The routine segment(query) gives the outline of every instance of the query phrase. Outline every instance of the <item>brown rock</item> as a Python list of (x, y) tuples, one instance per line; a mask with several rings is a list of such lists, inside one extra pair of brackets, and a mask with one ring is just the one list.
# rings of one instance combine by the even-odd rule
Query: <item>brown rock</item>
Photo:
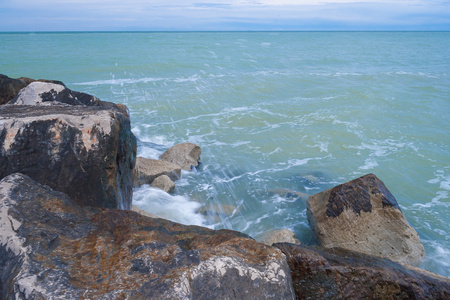
[(198, 166), (200, 161), (201, 148), (197, 145), (190, 143), (183, 143), (174, 146), (166, 150), (159, 158), (166, 161), (179, 166), (183, 169), (189, 171), (193, 168)]
[(168, 176), (172, 181), (179, 179), (181, 175), (181, 170), (180, 166), (173, 164), (163, 160), (158, 160), (145, 158), (141, 157), (137, 157), (136, 165), (133, 171), (133, 176), (134, 186), (139, 186), (143, 184), (150, 184), (158, 177), (164, 175)]
[(328, 248), (339, 247), (372, 255), (384, 257), (399, 262), (416, 265), (424, 258), (425, 253), (417, 233), (408, 223), (401, 211), (395, 198), (375, 175), (370, 174), (309, 197), (307, 203), (307, 210), (308, 220), (313, 231), (321, 246)]
[(283, 251), (287, 257), (291, 272), (295, 293), (297, 299), (431, 299), (450, 299), (450, 279), (442, 276), (414, 268), (408, 268), (390, 260), (371, 256), (339, 248), (327, 249), (321, 249), (300, 245), (282, 243), (273, 245)]
[(270, 246), (275, 243), (287, 243), (300, 244), (299, 240), (295, 238), (295, 235), (291, 230), (287, 229), (278, 229), (276, 230), (272, 230), (264, 233), (259, 239), (261, 243), (265, 244)]
[(160, 189), (168, 193), (174, 190), (175, 189), (175, 185), (173, 181), (166, 175), (162, 175), (158, 177), (151, 183), (151, 185), (152, 187)]
[(166, 220), (149, 218), (132, 211), (109, 209), (82, 208), (76, 205), (65, 195), (38, 184), (22, 174), (14, 174), (0, 180), (0, 299), (294, 299), (292, 284), (285, 256), (278, 249), (260, 244), (243, 234), (228, 230), (217, 231), (196, 226), (186, 226)]

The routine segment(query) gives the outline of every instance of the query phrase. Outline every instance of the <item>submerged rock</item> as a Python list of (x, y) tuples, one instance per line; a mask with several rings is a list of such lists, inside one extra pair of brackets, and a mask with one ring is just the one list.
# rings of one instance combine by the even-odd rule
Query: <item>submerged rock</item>
[(260, 237), (259, 241), (262, 243), (270, 246), (275, 243), (285, 243), (300, 244), (299, 240), (295, 238), (295, 234), (290, 230), (285, 228), (286, 229), (281, 229), (273, 230), (266, 232)]
[(307, 200), (307, 210), (308, 220), (313, 231), (321, 246), (328, 248), (339, 247), (372, 255), (384, 257), (398, 262), (416, 265), (424, 258), (425, 252), (417, 233), (408, 223), (400, 209), (396, 200), (383, 183), (374, 174), (369, 174), (312, 196)]
[(129, 299), (295, 299), (290, 275), (285, 256), (278, 249), (260, 244), (243, 234), (228, 230), (217, 231), (195, 226), (185, 226), (166, 220), (149, 218), (132, 211), (112, 209), (100, 209), (77, 206), (65, 195), (38, 184), (23, 174), (13, 174), (0, 180), (0, 299), (7, 299)]
[(302, 245), (297, 245), (282, 243), (273, 245), (282, 250), (287, 257), (291, 272), (296, 299), (430, 299), (450, 299), (450, 279), (412, 267), (405, 266), (386, 259), (370, 256), (340, 248), (326, 249), (319, 249)]
[(200, 162), (201, 149), (200, 146), (196, 145), (192, 143), (181, 143), (183, 144), (178, 144), (166, 150), (159, 158), (166, 161), (179, 166), (183, 169), (189, 171), (193, 168), (198, 166)]
[[(40, 183), (47, 185), (56, 190), (66, 193), (79, 204), (100, 207), (130, 209), (132, 193), (132, 172), (135, 163), (136, 147), (136, 140), (131, 131), (129, 117), (126, 111), (126, 107), (104, 102), (101, 106), (72, 105), (59, 105), (57, 102), (50, 106), (34, 105), (17, 105), (11, 104), (0, 107), (0, 178), (16, 172), (24, 173)], [(44, 85), (50, 88), (55, 85), (48, 83)]]
[(143, 184), (150, 184), (158, 177), (164, 175), (168, 176), (170, 180), (174, 181), (180, 178), (181, 174), (181, 167), (163, 160), (158, 160), (145, 158), (141, 157), (137, 157), (136, 161), (136, 165), (133, 171), (133, 178), (134, 186), (139, 186)]
[[(208, 220), (214, 223), (218, 223), (227, 218), (239, 212), (239, 208), (231, 205), (230, 205), (209, 204), (201, 207), (197, 210), (197, 213), (199, 213), (207, 217)], [(199, 198), (199, 202), (201, 201)]]

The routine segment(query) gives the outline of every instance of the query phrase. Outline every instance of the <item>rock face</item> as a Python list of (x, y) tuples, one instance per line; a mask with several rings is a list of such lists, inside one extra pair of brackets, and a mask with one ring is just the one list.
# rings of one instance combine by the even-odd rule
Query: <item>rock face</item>
[(416, 265), (424, 258), (425, 253), (417, 233), (408, 223), (401, 211), (396, 200), (381, 181), (374, 174), (369, 174), (362, 177), (317, 194), (310, 197), (307, 202), (307, 210), (308, 220), (313, 231), (321, 246), (328, 248), (339, 247), (372, 255), (384, 257), (398, 262)]
[(264, 233), (260, 240), (261, 240), (261, 243), (265, 244), (270, 246), (275, 243), (285, 243), (300, 244), (300, 241), (295, 238), (295, 235), (291, 230), (287, 229), (279, 229), (277, 230), (272, 230), (268, 232)]
[(418, 269), (410, 269), (386, 259), (368, 256), (360, 253), (342, 249), (319, 249), (305, 246), (282, 243), (274, 245), (283, 251), (287, 257), (291, 272), (295, 293), (297, 299), (431, 299), (450, 299), (450, 279)]
[[(9, 102), (18, 94), (20, 90), (28, 85), (36, 81), (30, 78), (22, 77), (17, 79), (9, 78), (8, 76), (0, 74), (0, 105), (5, 104)], [(39, 82), (47, 82), (59, 84), (64, 85), (63, 83), (59, 81), (38, 79)]]
[(182, 143), (174, 146), (166, 150), (159, 158), (166, 161), (179, 166), (183, 169), (189, 171), (193, 168), (198, 166), (200, 161), (201, 149), (199, 146), (192, 143)]
[(165, 175), (169, 177), (173, 181), (179, 179), (181, 175), (181, 170), (180, 166), (161, 160), (150, 159), (141, 157), (137, 157), (136, 161), (136, 165), (133, 171), (133, 178), (134, 186), (138, 186), (144, 184), (150, 184), (158, 177)]
[[(129, 118), (125, 107), (105, 102), (97, 103), (93, 106), (79, 105), (62, 105), (55, 101), (52, 106), (36, 105), (17, 105), (17, 101), (27, 102), (25, 95), (28, 87), (35, 89), (32, 85), (37, 84), (42, 87), (40, 83), (32, 83), (15, 98), (16, 105), (12, 104), (1, 106), (0, 112), (0, 178), (16, 172), (24, 173), (40, 183), (67, 194), (79, 204), (100, 207), (130, 209), (132, 194), (132, 172), (135, 163), (136, 147), (136, 139), (131, 132)], [(65, 89), (64, 86), (46, 83), (47, 91), (51, 95), (55, 87)], [(77, 96), (77, 102), (92, 96)], [(45, 94), (41, 88), (37, 94)]]
[(13, 174), (0, 180), (0, 299), (209, 299), (294, 299), (291, 279), (285, 257), (278, 249), (260, 244), (243, 234), (227, 230), (216, 231), (196, 226), (185, 226), (165, 220), (148, 218), (135, 212), (113, 209), (82, 208), (72, 202), (66, 195), (39, 184), (22, 174)]

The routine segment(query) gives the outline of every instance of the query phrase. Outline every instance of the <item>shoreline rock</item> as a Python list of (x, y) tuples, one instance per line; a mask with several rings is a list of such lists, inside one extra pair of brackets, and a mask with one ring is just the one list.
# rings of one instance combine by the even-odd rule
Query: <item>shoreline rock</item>
[[(136, 139), (132, 133), (127, 108), (103, 102), (90, 106), (81, 104), (75, 105), (62, 104), (53, 100), (49, 106), (37, 105), (18, 105), (14, 103), (0, 106), (0, 178), (18, 172), (24, 173), (41, 183), (68, 194), (72, 199), (81, 205), (115, 208), (129, 209), (132, 201), (132, 172), (135, 163), (136, 147)], [(56, 84), (49, 83), (39, 83), (41, 95), (45, 90), (51, 94)], [(56, 85), (64, 91), (64, 86)], [(93, 96), (86, 95), (86, 99)]]
[[(72, 91), (59, 82), (36, 83), (31, 79), (11, 79), (0, 75), (0, 98), (6, 95), (15, 99), (11, 104), (0, 106), (0, 259), (0, 299), (69, 298), (226, 299), (295, 299), (314, 298), (347, 298), (354, 299), (378, 297), (395, 298), (449, 299), (449, 279), (409, 266), (405, 267), (389, 260), (341, 249), (329, 249), (282, 243), (266, 246), (239, 232), (228, 230), (214, 230), (197, 226), (186, 226), (156, 217), (131, 205), (133, 171), (136, 158), (136, 139), (131, 132), (127, 106), (102, 101), (93, 96)], [(334, 188), (338, 197), (325, 198), (328, 191), (309, 197), (325, 199), (325, 208), (330, 208), (327, 218), (333, 220), (344, 214), (363, 215), (379, 209), (397, 217), (400, 210), (385, 187), (377, 183), (369, 188), (369, 196), (358, 190), (361, 184), (348, 189)], [(183, 143), (168, 149), (159, 162), (167, 164), (162, 158), (179, 163), (167, 174), (162, 173), (144, 182), (151, 184), (162, 176), (170, 186), (170, 174), (181, 175), (181, 169), (188, 170), (199, 167), (201, 148), (195, 144)], [(204, 208), (200, 212), (208, 216), (216, 214), (233, 215), (239, 208), (222, 205), (218, 208)], [(279, 194), (304, 199), (306, 194), (280, 189)], [(337, 199), (345, 194), (355, 198), (340, 203)], [(17, 88), (23, 85), (29, 87), (23, 90)], [(313, 222), (321, 223), (315, 215)]]
[(135, 167), (133, 171), (133, 185), (136, 187), (145, 184), (150, 184), (157, 178), (163, 175), (168, 176), (171, 181), (178, 180), (181, 176), (181, 167), (166, 161), (160, 160), (150, 159), (142, 157), (137, 157)]
[(398, 262), (416, 265), (425, 257), (425, 252), (417, 233), (409, 224), (401, 211), (395, 198), (381, 181), (373, 174), (369, 174), (312, 196), (307, 200), (307, 213), (309, 224), (321, 246), (327, 248), (339, 247), (371, 255), (384, 257)]
[(284, 255), (278, 249), (260, 244), (244, 234), (229, 230), (213, 230), (202, 227), (181, 225), (167, 220), (149, 218), (132, 211), (80, 207), (72, 202), (66, 195), (41, 185), (24, 175), (15, 173), (0, 180), (0, 254), (0, 267), (0, 299), (11, 299), (23, 297), (27, 299), (73, 298), (110, 299), (114, 298), (159, 299), (295, 299), (289, 269)]
[(39, 82), (45, 82), (59, 84), (65, 86), (61, 81), (51, 80), (46, 80), (42, 79), (36, 80), (30, 78), (22, 77), (15, 79), (2, 74), (0, 74), (0, 105), (6, 104), (10, 102), (18, 93), (22, 89), (30, 84), (30, 83), (38, 81)]
[(450, 279), (445, 277), (436, 275), (413, 267), (407, 267), (387, 259), (367, 255), (340, 248), (332, 248), (328, 249), (283, 243), (273, 244), (286, 255), (292, 276), (296, 299), (433, 299), (450, 299)]
[(200, 161), (201, 149), (198, 145), (191, 143), (182, 143), (174, 146), (166, 150), (159, 158), (161, 160), (167, 161), (173, 164), (180, 166), (184, 170), (190, 171), (194, 168), (198, 167)]

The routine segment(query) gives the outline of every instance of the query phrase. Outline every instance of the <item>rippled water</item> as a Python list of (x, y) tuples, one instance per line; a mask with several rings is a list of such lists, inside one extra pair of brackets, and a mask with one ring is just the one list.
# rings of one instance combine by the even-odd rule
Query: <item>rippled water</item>
[(197, 172), (185, 172), (172, 196), (145, 186), (134, 191), (134, 203), (149, 211), (182, 223), (238, 230), (255, 237), (270, 229), (290, 228), (303, 243), (313, 243), (306, 217), (306, 200), (308, 196), (368, 173), (375, 173), (393, 193), (410, 224), (417, 230), (428, 255), (421, 267), (450, 277), (449, 199), (450, 183), (450, 120), (450, 33), (444, 32), (244, 32), (186, 33), (78, 33), (0, 34), (0, 72), (11, 77), (23, 76), (62, 80), (72, 89), (96, 95), (103, 100), (127, 104), (131, 111), (133, 131), (138, 138), (138, 155), (155, 159), (167, 148), (181, 142), (194, 142), (202, 147), (202, 165)]

